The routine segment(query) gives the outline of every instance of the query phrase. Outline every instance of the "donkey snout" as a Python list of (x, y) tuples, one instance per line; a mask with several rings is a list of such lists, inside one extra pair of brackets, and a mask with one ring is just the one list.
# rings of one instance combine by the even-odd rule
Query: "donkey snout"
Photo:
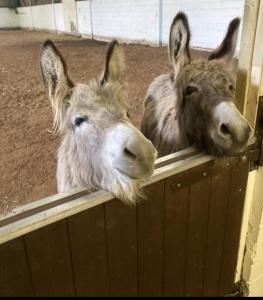
[(242, 143), (247, 143), (248, 139), (249, 140), (251, 133), (251, 128), (248, 124), (244, 124), (237, 126), (236, 125), (236, 124), (223, 123), (219, 125), (219, 130), (218, 130), (221, 136), (226, 139), (230, 139), (229, 138), (234, 142), (244, 144)]

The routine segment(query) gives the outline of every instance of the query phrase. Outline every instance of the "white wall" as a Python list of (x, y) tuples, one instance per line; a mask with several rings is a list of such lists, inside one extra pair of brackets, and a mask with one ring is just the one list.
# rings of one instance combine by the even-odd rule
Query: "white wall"
[(76, 4), (75, 0), (64, 0), (62, 1), (63, 7), (64, 21), (65, 27), (65, 31), (69, 33), (77, 33), (78, 31), (78, 26), (76, 8)]
[[(44, 5), (32, 6), (32, 9), (29, 7), (20, 7), (16, 10), (18, 10), (18, 26), (22, 28), (30, 28), (48, 30), (52, 30), (52, 31), (56, 30), (61, 32), (65, 31), (64, 20), (63, 10), (62, 3), (57, 3), (59, 4), (54, 4), (54, 11), (52, 4)], [(31, 16), (31, 11), (33, 12)]]
[(62, 3), (56, 3), (58, 4), (54, 4), (55, 17), (56, 27), (57, 31), (61, 32), (65, 31), (64, 17), (63, 12), (63, 7)]
[[(188, 16), (189, 21), (192, 34), (191, 47), (212, 48), (216, 48), (222, 40), (226, 32), (229, 22), (236, 17), (243, 17), (244, 4), (244, 0), (192, 0), (163, 0), (163, 34), (162, 38), (165, 43), (167, 43), (169, 36), (170, 25), (176, 13), (180, 10), (184, 11)], [(240, 38), (241, 34), (239, 36), (238, 50), (239, 48)]]
[(20, 7), (17, 9), (18, 13), (18, 21), (19, 27), (24, 28), (32, 28), (33, 26), (30, 7)]
[(93, 32), (95, 38), (100, 37), (115, 38), (145, 42), (158, 42), (159, 36), (159, 0), (117, 0), (96, 0), (92, 2), (92, 10)]
[(91, 15), (90, 4), (92, 3), (89, 1), (80, 1), (76, 2), (77, 17), (78, 21), (78, 30), (80, 34), (91, 36), (92, 34)]
[(34, 27), (34, 28), (48, 30), (55, 30), (55, 25), (54, 14), (52, 5), (39, 5), (35, 6), (32, 6), (33, 23)]
[(14, 28), (18, 27), (18, 17), (16, 13), (15, 14), (15, 10), (7, 8), (0, 8), (0, 28)]
[[(244, 0), (153, 0), (89, 0), (83, 1), (63, 0), (63, 3), (54, 5), (54, 12), (52, 5), (41, 5), (32, 7), (33, 21), (32, 25), (31, 11), (30, 7), (18, 8), (17, 22), (19, 27), (26, 28), (32, 28), (50, 30), (56, 30), (62, 32), (78, 33), (89, 36), (93, 36), (96, 39), (108, 39), (116, 38), (120, 40), (158, 44), (160, 37), (163, 43), (167, 43), (169, 34), (170, 25), (175, 14), (181, 10), (187, 13), (192, 33), (191, 47), (214, 48), (219, 45), (225, 34), (228, 24), (235, 16), (243, 17)], [(8, 9), (3, 9), (9, 12), (11, 17), (0, 18), (0, 27), (11, 23), (15, 25), (14, 12)], [(161, 18), (160, 13), (160, 3), (163, 3), (162, 28), (159, 28)]]

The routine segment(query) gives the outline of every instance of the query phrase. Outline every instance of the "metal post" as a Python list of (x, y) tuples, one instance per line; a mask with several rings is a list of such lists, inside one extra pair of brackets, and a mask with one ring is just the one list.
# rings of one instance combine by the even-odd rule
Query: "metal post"
[(90, 21), (91, 31), (91, 35), (92, 41), (94, 39), (93, 32), (93, 24), (92, 9), (92, 0), (90, 0)]

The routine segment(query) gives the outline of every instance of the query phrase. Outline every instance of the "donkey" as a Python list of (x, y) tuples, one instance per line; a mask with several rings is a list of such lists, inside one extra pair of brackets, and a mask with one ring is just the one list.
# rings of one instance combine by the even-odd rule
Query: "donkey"
[(234, 61), (234, 57), (237, 41), (240, 18), (235, 18), (230, 23), (226, 35), (219, 47), (212, 52), (208, 59), (191, 60), (189, 44), (191, 36), (187, 17), (183, 12), (179, 12), (175, 17), (171, 25), (169, 38), (168, 53), (174, 69), (173, 73), (159, 76), (151, 83), (144, 101), (144, 107), (141, 130), (145, 136), (151, 140), (157, 149), (160, 157), (183, 149), (192, 145), (202, 151), (219, 156), (240, 154), (246, 149), (251, 135), (251, 127), (238, 110), (234, 103), (235, 98)]
[(141, 194), (139, 185), (140, 179), (150, 176), (153, 172), (157, 151), (150, 141), (144, 137), (142, 133), (131, 124), (127, 112), (127, 99), (124, 78), (124, 57), (122, 48), (115, 39), (110, 43), (107, 50), (105, 67), (101, 78), (97, 80), (92, 80), (87, 84), (74, 84), (68, 76), (66, 65), (60, 53), (51, 41), (47, 40), (41, 47), (40, 59), (43, 78), (48, 91), (54, 115), (54, 126), (58, 132), (63, 133), (63, 138), (58, 151), (57, 174), (57, 184), (58, 192), (63, 192), (76, 187), (82, 187), (92, 191), (103, 189), (112, 193), (127, 204), (134, 204)]

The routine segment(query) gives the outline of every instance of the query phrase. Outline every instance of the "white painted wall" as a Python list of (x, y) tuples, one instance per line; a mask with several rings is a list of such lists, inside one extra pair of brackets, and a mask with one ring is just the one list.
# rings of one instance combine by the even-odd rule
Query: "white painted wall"
[(65, 31), (69, 33), (77, 33), (78, 31), (78, 26), (76, 8), (76, 4), (75, 0), (64, 0), (62, 1), (63, 7), (64, 21), (65, 27)]
[(92, 2), (92, 9), (93, 29), (94, 37), (101, 38), (99, 37), (115, 38), (145, 42), (158, 42), (159, 36), (159, 0), (106, 0), (96, 0)]
[[(69, 32), (78, 33), (88, 36), (92, 36), (96, 39), (108, 40), (114, 38), (127, 41), (150, 43), (158, 44), (160, 31), (159, 26), (160, 22), (159, 7), (160, 0), (89, 0), (83, 1), (63, 0), (63, 3), (55, 4), (53, 9), (53, 5), (41, 5), (32, 7), (33, 21), (34, 28), (38, 29), (53, 30), (57, 30), (61, 32)], [(243, 17), (244, 0), (163, 0), (163, 6), (162, 39), (163, 43), (167, 43), (168, 39), (171, 22), (176, 13), (181, 10), (187, 13), (192, 33), (191, 47), (214, 48), (219, 45), (225, 34), (229, 22), (236, 16)], [(17, 23), (13, 23), (13, 18), (0, 18), (0, 28), (4, 24), (13, 24), (25, 28), (32, 28), (31, 11), (30, 7), (18, 8)], [(239, 49), (240, 35), (239, 36), (238, 50)]]
[[(52, 4), (44, 5), (32, 6), (32, 10), (30, 7), (20, 7), (16, 10), (18, 10), (18, 26), (22, 28), (33, 28), (41, 30), (52, 30), (52, 31), (56, 30), (61, 32), (65, 31), (64, 21), (63, 8), (62, 3), (54, 4), (54, 9)], [(32, 11), (32, 16), (31, 14)]]
[[(244, 0), (167, 0), (163, 0), (163, 34), (162, 38), (165, 43), (167, 43), (169, 36), (170, 25), (176, 13), (180, 10), (184, 11), (188, 16), (189, 21), (192, 34), (191, 47), (212, 48), (216, 48), (222, 40), (226, 32), (229, 22), (236, 17), (243, 17), (244, 4)], [(239, 36), (238, 49), (239, 48), (241, 33)]]
[(4, 8), (0, 8), (0, 28), (14, 28), (18, 27), (18, 15), (16, 14), (14, 9)]
[(56, 27), (57, 31), (61, 32), (65, 31), (64, 17), (63, 12), (63, 7), (62, 3), (56, 3), (58, 4), (54, 4), (55, 18), (56, 23)]
[(91, 6), (91, 1), (80, 1), (76, 2), (77, 17), (78, 21), (78, 32), (84, 35), (91, 36), (92, 34), (91, 15), (90, 4)]
[(32, 20), (30, 7), (20, 7), (17, 9), (18, 13), (18, 21), (19, 27), (24, 28), (32, 28), (33, 26)]
[(42, 5), (32, 6), (33, 23), (34, 27), (34, 28), (48, 30), (55, 30), (55, 25), (54, 14), (52, 5), (48, 5)]

